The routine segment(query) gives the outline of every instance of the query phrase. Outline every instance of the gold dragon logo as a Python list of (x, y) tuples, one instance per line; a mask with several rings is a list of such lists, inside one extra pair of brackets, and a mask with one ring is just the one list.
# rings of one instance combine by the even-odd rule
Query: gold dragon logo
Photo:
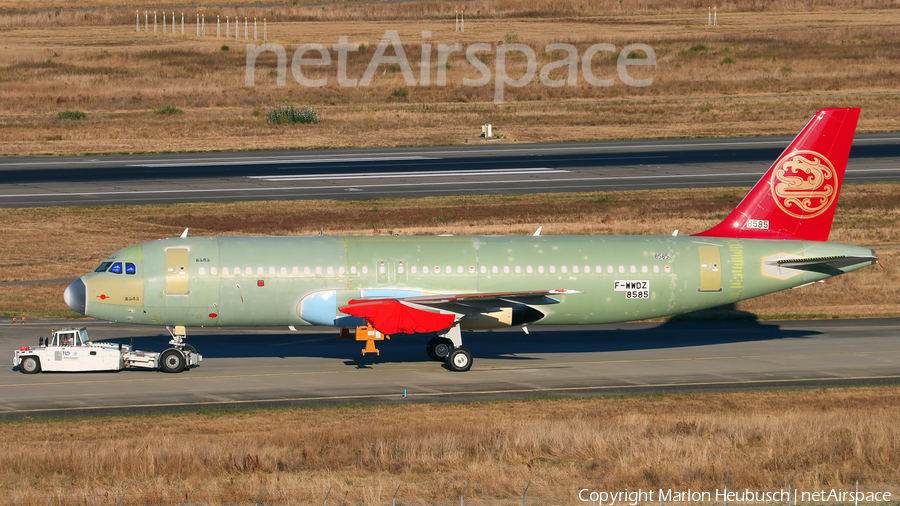
[(839, 184), (834, 167), (828, 159), (815, 151), (799, 150), (788, 154), (779, 161), (772, 173), (770, 184), (773, 198), (778, 207), (787, 214), (795, 218), (802, 219), (812, 218), (821, 214), (834, 202), (838, 194)]

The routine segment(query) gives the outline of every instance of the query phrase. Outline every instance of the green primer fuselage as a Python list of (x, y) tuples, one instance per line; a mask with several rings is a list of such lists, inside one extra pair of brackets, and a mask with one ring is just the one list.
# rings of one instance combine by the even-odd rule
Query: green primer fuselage
[(722, 305), (802, 285), (861, 268), (870, 263), (817, 271), (779, 267), (775, 261), (782, 258), (874, 255), (868, 248), (832, 243), (804, 241), (734, 239), (682, 236), (442, 236), (434, 237), (193, 237), (159, 240), (129, 247), (112, 254), (106, 261), (134, 263), (136, 274), (92, 273), (84, 276), (87, 315), (101, 319), (139, 324), (201, 326), (273, 326), (317, 324), (343, 325), (342, 321), (327, 322), (329, 309), (307, 304), (306, 313), (318, 315), (310, 321), (302, 319), (303, 303), (319, 293), (333, 291), (337, 308), (352, 298), (410, 294), (497, 292), (562, 289), (584, 292), (553, 297), (558, 303), (537, 306), (545, 316), (534, 324), (583, 324), (621, 322), (675, 314)]

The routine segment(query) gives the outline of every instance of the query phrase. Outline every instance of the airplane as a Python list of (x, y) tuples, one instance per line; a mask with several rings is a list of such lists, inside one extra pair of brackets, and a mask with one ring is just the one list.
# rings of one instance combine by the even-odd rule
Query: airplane
[[(859, 108), (820, 109), (738, 206), (719, 225), (691, 236), (483, 236), (187, 237), (157, 240), (127, 247), (110, 255), (98, 268), (68, 285), (63, 301), (77, 313), (103, 320), (168, 327), (175, 345), (182, 345), (186, 327), (321, 325), (340, 328), (344, 337), (356, 326), (356, 340), (367, 341), (363, 352), (378, 352), (372, 342), (400, 334), (435, 333), (425, 349), (430, 358), (444, 362), (451, 371), (468, 371), (473, 363), (472, 353), (462, 346), (462, 332), (532, 325), (576, 325), (621, 322), (668, 316), (732, 303), (818, 281), (875, 264), (878, 259), (870, 248), (827, 242), (859, 114)], [(184, 365), (172, 363), (166, 372), (179, 372)]]

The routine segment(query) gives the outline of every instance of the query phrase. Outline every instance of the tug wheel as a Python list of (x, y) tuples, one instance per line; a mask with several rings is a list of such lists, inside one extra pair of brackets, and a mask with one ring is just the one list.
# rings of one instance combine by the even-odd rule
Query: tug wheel
[(19, 367), (21, 372), (27, 374), (33, 374), (41, 372), (40, 362), (38, 358), (33, 356), (29, 356), (23, 358), (20, 363)]

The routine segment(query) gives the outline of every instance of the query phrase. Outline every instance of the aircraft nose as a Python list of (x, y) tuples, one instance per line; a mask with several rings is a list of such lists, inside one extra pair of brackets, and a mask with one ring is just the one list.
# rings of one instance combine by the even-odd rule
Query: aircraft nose
[(85, 313), (86, 288), (81, 278), (79, 278), (68, 286), (63, 294), (65, 304), (74, 311), (84, 315)]

